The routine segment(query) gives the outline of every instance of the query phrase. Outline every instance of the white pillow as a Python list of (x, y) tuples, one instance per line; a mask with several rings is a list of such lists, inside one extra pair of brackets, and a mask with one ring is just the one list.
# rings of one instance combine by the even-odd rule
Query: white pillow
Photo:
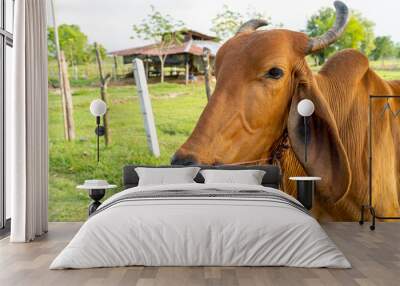
[(194, 179), (201, 168), (197, 167), (193, 167), (171, 168), (154, 168), (138, 167), (134, 169), (138, 175), (139, 179), (138, 186), (154, 185), (175, 184), (195, 183)]
[(263, 178), (265, 174), (265, 171), (259, 170), (223, 170), (211, 169), (207, 169), (200, 172), (205, 180), (205, 184), (214, 183), (229, 183), (240, 184), (257, 185), (261, 185)]

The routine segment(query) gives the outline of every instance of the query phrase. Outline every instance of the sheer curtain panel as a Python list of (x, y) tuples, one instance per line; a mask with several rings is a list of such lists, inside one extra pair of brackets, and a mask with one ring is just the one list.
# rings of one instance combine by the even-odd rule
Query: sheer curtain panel
[(28, 242), (47, 232), (48, 224), (47, 212), (48, 208), (48, 158), (47, 105), (47, 40), (46, 17), (46, 0), (15, 0), (15, 23), (13, 85), (13, 91), (10, 98), (5, 99), (7, 103), (6, 120), (6, 187), (10, 188), (12, 201), (11, 210), (11, 233), (10, 242)]

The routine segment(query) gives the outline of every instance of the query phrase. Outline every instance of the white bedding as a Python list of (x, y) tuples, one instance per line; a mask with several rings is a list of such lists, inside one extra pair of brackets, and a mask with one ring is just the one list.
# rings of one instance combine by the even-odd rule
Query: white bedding
[(145, 186), (128, 189), (111, 197), (100, 206), (103, 210), (88, 219), (68, 245), (51, 264), (50, 269), (108, 267), (134, 265), (157, 266), (278, 266), (351, 268), (350, 264), (314, 218), (291, 205), (257, 198), (211, 197), (154, 198), (122, 201), (105, 207), (111, 202), (134, 192), (180, 190), (196, 190), (206, 192), (208, 188), (220, 191), (261, 190), (288, 198), (296, 202), (293, 198), (278, 190), (261, 186), (230, 184), (178, 184), (180, 185)]

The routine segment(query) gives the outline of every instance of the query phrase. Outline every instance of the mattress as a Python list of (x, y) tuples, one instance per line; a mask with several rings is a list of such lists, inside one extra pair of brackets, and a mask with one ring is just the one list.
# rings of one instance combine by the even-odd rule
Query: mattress
[(350, 263), (317, 222), (299, 202), (290, 196), (276, 189), (261, 186), (233, 184), (192, 184), (143, 186), (127, 189), (107, 199), (99, 208), (84, 224), (72, 240), (50, 265), (50, 269), (110, 267), (141, 265), (148, 266), (276, 266), (350, 268)]

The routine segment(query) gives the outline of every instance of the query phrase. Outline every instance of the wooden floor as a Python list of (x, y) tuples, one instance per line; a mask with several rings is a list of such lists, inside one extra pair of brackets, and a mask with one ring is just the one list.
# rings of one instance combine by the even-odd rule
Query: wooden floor
[(376, 285), (400, 285), (400, 223), (379, 223), (375, 232), (369, 230), (368, 225), (360, 226), (356, 223), (335, 223), (323, 224), (324, 228), (351, 262), (354, 268), (348, 270), (332, 269), (311, 269), (280, 267), (134, 267), (79, 270), (48, 270), (48, 266), (81, 226), (81, 223), (50, 223), (50, 229), (48, 234), (34, 242), (27, 244), (10, 244), (7, 238), (0, 241), (0, 286), (35, 285), (69, 286), (82, 285), (138, 285), (142, 286), (165, 285), (169, 286), (190, 285), (225, 285), (229, 286), (240, 285), (258, 286), (265, 285)]

